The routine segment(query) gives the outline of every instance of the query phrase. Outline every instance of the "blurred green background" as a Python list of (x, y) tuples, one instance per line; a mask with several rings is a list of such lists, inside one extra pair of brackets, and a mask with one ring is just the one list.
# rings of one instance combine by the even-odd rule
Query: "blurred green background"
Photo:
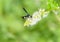
[[(0, 42), (60, 42), (60, 9), (57, 10), (58, 9), (56, 8), (60, 6), (60, 0), (0, 0)], [(50, 12), (48, 16), (40, 21), (35, 25), (34, 26), (24, 27), (24, 24), (25, 20), (20, 17), (27, 15), (26, 14), (23, 10), (22, 7), (23, 9), (23, 7), (27, 9), (27, 10), (30, 14), (31, 16), (36, 10), (37, 12), (40, 8), (43, 9), (41, 8), (48, 10)], [(52, 12), (52, 10), (56, 10), (57, 13), (58, 11), (58, 13), (56, 16), (54, 12)]]

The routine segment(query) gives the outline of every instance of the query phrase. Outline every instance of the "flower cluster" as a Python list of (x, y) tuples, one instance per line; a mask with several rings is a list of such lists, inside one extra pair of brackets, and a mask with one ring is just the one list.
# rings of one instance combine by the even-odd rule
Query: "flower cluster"
[(32, 16), (32, 17), (27, 18), (25, 24), (24, 22), (24, 26), (30, 26), (34, 25), (43, 18), (47, 17), (49, 13), (48, 11), (45, 11), (45, 9), (39, 9), (39, 11), (34, 12)]
[[(35, 25), (38, 21), (42, 20), (42, 19), (47, 17), (50, 11), (46, 11), (45, 9), (39, 9), (39, 10), (33, 13), (32, 17), (28, 17), (25, 22), (24, 25), (25, 26), (30, 26)], [(55, 14), (56, 16), (58, 13), (58, 11), (56, 11), (60, 9), (60, 8), (59, 6), (56, 10), (52, 10)]]

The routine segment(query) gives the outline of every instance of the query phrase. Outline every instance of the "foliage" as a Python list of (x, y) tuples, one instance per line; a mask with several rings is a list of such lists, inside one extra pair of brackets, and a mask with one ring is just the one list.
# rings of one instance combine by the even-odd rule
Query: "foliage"
[[(60, 42), (60, 8), (58, 8), (60, 5), (60, 0), (0, 0), (0, 42)], [(25, 7), (30, 14), (31, 15), (36, 11), (40, 9), (41, 7), (41, 9), (45, 9), (50, 12), (48, 16), (40, 21), (35, 25), (34, 26), (24, 27), (24, 24), (25, 20), (20, 17), (25, 16), (26, 13), (24, 12), (22, 8)]]

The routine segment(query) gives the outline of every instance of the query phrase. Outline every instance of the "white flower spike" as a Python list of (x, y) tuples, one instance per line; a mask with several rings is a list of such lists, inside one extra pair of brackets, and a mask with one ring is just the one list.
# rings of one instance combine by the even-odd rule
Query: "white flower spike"
[(36, 23), (42, 19), (43, 16), (43, 18), (47, 17), (49, 12), (46, 12), (45, 9), (40, 9), (40, 10), (33, 13), (32, 17), (28, 17), (25, 22), (24, 25), (25, 26), (32, 26), (36, 24)]

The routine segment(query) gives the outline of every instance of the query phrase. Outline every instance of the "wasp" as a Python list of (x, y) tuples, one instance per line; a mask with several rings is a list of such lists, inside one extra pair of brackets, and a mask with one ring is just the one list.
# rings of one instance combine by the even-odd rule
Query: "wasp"
[(31, 18), (33, 17), (27, 12), (27, 11), (24, 7), (23, 10), (25, 11), (26, 15), (21, 17), (24, 19)]

